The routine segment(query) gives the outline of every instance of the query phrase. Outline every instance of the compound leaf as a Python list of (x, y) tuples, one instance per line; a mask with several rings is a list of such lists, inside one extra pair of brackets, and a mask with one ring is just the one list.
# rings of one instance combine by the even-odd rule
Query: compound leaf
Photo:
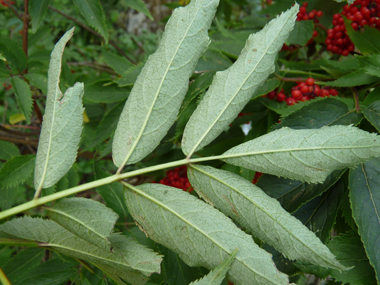
[(322, 242), (297, 219), (292, 216), (281, 207), (278, 201), (268, 196), (259, 188), (247, 180), (236, 174), (226, 171), (207, 166), (191, 165), (188, 171), (189, 180), (199, 195), (226, 215), (233, 219), (255, 236), (282, 252), (284, 256), (290, 259), (306, 261), (319, 265), (340, 270), (345, 270), (345, 267), (338, 263), (334, 256)]
[(35, 155), (22, 155), (20, 156), (16, 156), (10, 159), (5, 163), (3, 165), (0, 170), (0, 189), (5, 189), (16, 186), (25, 182), (29, 178), (33, 171), (33, 167), (35, 163)]
[(91, 199), (77, 198), (68, 198), (60, 201), (51, 208), (46, 208), (50, 211), (49, 216), (56, 222), (69, 231), (70, 231), (83, 239), (99, 247), (106, 248), (106, 249), (110, 247), (110, 242), (106, 239), (110, 235), (115, 224), (119, 216), (109, 208), (102, 204)]
[(137, 162), (153, 151), (175, 121), (182, 101), (188, 89), (188, 81), (202, 52), (207, 48), (209, 40), (207, 32), (219, 1), (215, 0), (195, 0), (185, 7), (176, 8), (167, 24), (158, 49), (148, 60), (137, 79), (121, 115), (115, 134), (113, 142), (113, 157), (115, 165), (122, 167), (127, 163), (129, 164)]
[(89, 24), (91, 26), (94, 28), (102, 35), (106, 42), (108, 42), (108, 35), (106, 23), (106, 19), (100, 2), (99, 0), (74, 0), (74, 4), (76, 5), (80, 12), (84, 17)]
[(218, 266), (208, 274), (201, 279), (193, 282), (188, 285), (220, 285), (222, 282), (226, 274), (229, 269), (232, 262), (233, 262), (236, 255), (239, 249), (235, 249), (234, 252), (232, 252), (228, 258), (227, 258)]
[(68, 88), (63, 96), (59, 86), (59, 79), (61, 71), (62, 54), (65, 46), (73, 34), (74, 28), (65, 33), (65, 34), (54, 47), (51, 57), (48, 74), (48, 90), (45, 113), (43, 121), (36, 160), (34, 183), (37, 193), (43, 188), (47, 188), (53, 185), (57, 182), (68, 172), (75, 161), (81, 133), (83, 121), (83, 113), (84, 109), (82, 105), (83, 87), (83, 83), (77, 83), (72, 87)]
[(349, 195), (354, 219), (359, 229), (359, 233), (368, 257), (371, 264), (374, 268), (376, 272), (376, 276), (378, 281), (380, 280), (380, 253), (378, 249), (380, 245), (380, 241), (378, 237), (380, 236), (380, 179), (379, 175), (380, 167), (380, 158), (377, 158), (360, 165), (350, 171), (349, 182), (350, 193)]
[(30, 86), (23, 80), (17, 77), (13, 77), (11, 81), (12, 86), (13, 86), (18, 104), (20, 108), (20, 109), (24, 115), (28, 124), (30, 124), (30, 118), (31, 120), (33, 102), (32, 95), (30, 88)]
[(288, 284), (288, 278), (276, 269), (270, 255), (256, 245), (251, 237), (242, 231), (227, 217), (215, 209), (189, 194), (176, 188), (159, 184), (146, 184), (135, 187), (126, 183), (122, 183), (126, 186), (125, 196), (128, 209), (142, 231), (153, 240), (169, 248), (178, 254), (182, 260), (190, 266), (201, 266), (211, 269), (217, 267), (234, 250), (238, 247), (239, 251), (226, 276), (236, 285), (251, 284)]
[(354, 166), (358, 164), (379, 156), (380, 154), (380, 140), (376, 134), (369, 133), (352, 126), (331, 126), (318, 129), (293, 130), (288, 128), (284, 128), (272, 132), (258, 138), (239, 145), (226, 152), (221, 156), (228, 163), (257, 171), (311, 183), (322, 183), (333, 170), (341, 169)]
[(272, 21), (258, 33), (250, 35), (245, 46), (236, 62), (229, 68), (222, 72), (217, 72), (211, 85), (208, 91), (186, 125), (182, 141), (182, 148), (184, 153), (190, 157), (195, 151), (199, 150), (214, 140), (235, 118), (252, 97), (255, 91), (267, 78), (275, 69), (275, 61), (278, 50), (282, 47), (290, 32), (293, 28), (299, 5), (295, 4), (292, 8)]

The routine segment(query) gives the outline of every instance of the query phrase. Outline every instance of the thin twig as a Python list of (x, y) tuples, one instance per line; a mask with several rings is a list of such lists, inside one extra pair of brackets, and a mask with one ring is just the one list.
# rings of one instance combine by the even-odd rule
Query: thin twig
[(8, 129), (1, 125), (0, 126), (0, 130), (7, 133), (19, 136), (27, 137), (30, 136), (39, 135), (40, 132), (39, 131), (35, 132), (28, 133), (12, 130)]
[(5, 100), (4, 105), (4, 110), (2, 119), (2, 123), (4, 124), (6, 119), (6, 117), (8, 106), (8, 101)]
[[(23, 50), (26, 56), (27, 58), (28, 56), (28, 37), (29, 19), (28, 8), (29, 4), (29, 0), (24, 0), (24, 6), (23, 25)], [(28, 73), (27, 68), (24, 72), (24, 74)]]
[[(103, 39), (105, 38), (100, 34), (83, 23), (72, 17), (58, 10), (51, 6), (49, 6), (49, 9), (71, 20), (86, 30), (94, 35)], [(119, 51), (123, 56), (133, 64), (136, 65), (136, 62), (132, 60), (129, 56), (125, 54), (123, 50), (119, 47), (117, 45), (114, 41), (110, 40), (109, 39), (108, 43), (115, 47), (115, 49)]]
[(16, 125), (10, 125), (2, 124), (3, 127), (8, 128), (22, 128), (29, 129), (40, 130), (41, 128), (36, 126), (32, 126)]
[(12, 5), (11, 3), (6, 0), (3, 0), (5, 4), (9, 5), (8, 6), (18, 18), (22, 21), (23, 19), (22, 15), (20, 15), (17, 11)]
[(87, 66), (97, 70), (106, 72), (112, 74), (117, 75), (117, 73), (107, 65), (101, 64), (94, 62), (88, 62), (84, 61), (86, 62), (68, 62), (66, 63), (70, 66)]

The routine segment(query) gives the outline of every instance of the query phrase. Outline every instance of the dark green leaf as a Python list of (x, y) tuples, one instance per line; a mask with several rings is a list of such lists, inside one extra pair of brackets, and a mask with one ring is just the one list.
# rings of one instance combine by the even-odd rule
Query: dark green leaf
[(373, 55), (360, 57), (359, 58), (360, 62), (361, 62), (366, 73), (372, 75), (380, 77), (380, 55), (378, 54)]
[(37, 248), (28, 248), (18, 253), (9, 260), (2, 268), (4, 272), (12, 283), (13, 285), (18, 281), (32, 272), (33, 272), (34, 268), (38, 266), (42, 259), (44, 255), (44, 250)]
[(128, 86), (132, 86), (135, 82), (142, 69), (143, 68), (145, 63), (143, 62), (141, 62), (134, 66), (132, 66), (126, 70), (124, 72), (119, 80), (117, 80), (117, 84), (121, 87)]
[(380, 100), (372, 103), (368, 108), (363, 110), (363, 113), (367, 120), (378, 130), (380, 130)]
[(286, 68), (293, 69), (303, 70), (307, 71), (311, 71), (316, 70), (321, 71), (322, 69), (318, 60), (310, 62), (296, 61), (287, 61), (283, 59), (280, 59), (280, 61)]
[(25, 54), (21, 47), (14, 40), (2, 35), (0, 35), (0, 54), (1, 54), (5, 57), (11, 68), (13, 73), (17, 73), (17, 70), (21, 73), (26, 69), (27, 65), (27, 59)]
[(0, 190), (1, 196), (0, 203), (0, 207), (3, 211), (8, 209), (15, 205), (16, 201), (16, 200), (20, 195), (25, 189), (19, 185), (17, 186), (16, 186)]
[(12, 143), (5, 141), (0, 141), (0, 159), (3, 160), (7, 160), (15, 156), (21, 155), (20, 154), (20, 152), (18, 148)]
[(349, 181), (350, 195), (350, 200), (354, 219), (359, 228), (359, 232), (371, 264), (375, 268), (377, 280), (380, 280), (380, 252), (378, 249), (380, 246), (380, 214), (380, 175), (380, 159), (378, 158), (362, 164), (350, 171)]
[(380, 100), (380, 87), (378, 87), (374, 89), (368, 94), (363, 102), (364, 104), (368, 106), (375, 102), (375, 101)]
[(298, 209), (304, 204), (314, 198), (320, 195), (336, 183), (341, 176), (346, 170), (337, 170), (330, 174), (325, 181), (321, 184), (314, 184), (304, 183), (300, 181), (288, 179), (271, 175), (265, 174), (261, 176), (257, 184), (258, 188), (259, 187), (270, 196), (277, 199), (285, 210), (289, 212), (294, 212)]
[(130, 62), (124, 57), (122, 57), (110, 52), (107, 52), (104, 48), (102, 51), (102, 54), (107, 64), (116, 72), (120, 75), (124, 74), (125, 71), (133, 66), (134, 65)]
[(25, 74), (24, 77), (25, 77), (29, 80), (30, 84), (31, 85), (35, 86), (40, 89), (41, 89), (42, 93), (46, 95), (47, 93), (47, 79), (46, 75), (34, 73), (30, 73), (32, 74)]
[(206, 72), (202, 74), (191, 83), (183, 101), (180, 111), (180, 115), (186, 110), (188, 106), (193, 100), (197, 98), (198, 95), (203, 92), (209, 87), (212, 82), (213, 77), (215, 74), (214, 70), (210, 72)]
[(343, 125), (357, 125), (362, 118), (362, 115), (354, 110), (349, 110), (347, 105), (340, 101), (334, 98), (327, 98), (320, 100), (314, 100), (302, 108), (281, 119), (281, 123), (276, 125), (271, 129), (274, 130), (279, 129), (283, 127), (287, 127), (295, 129), (307, 129), (320, 128), (324, 126)]
[[(115, 211), (119, 216), (119, 217), (125, 221), (129, 214), (127, 207), (125, 203), (124, 192), (123, 186), (118, 182), (113, 183), (102, 186), (97, 187), (96, 190), (102, 197), (106, 203), (106, 205)], [(94, 168), (95, 178), (98, 179), (104, 178), (110, 176), (110, 174), (102, 170), (100, 166), (96, 163), (94, 163)]]
[(330, 238), (330, 234), (335, 221), (344, 191), (344, 185), (342, 181), (338, 181), (332, 188), (321, 196), (317, 197), (305, 204), (300, 207), (293, 215), (300, 220), (307, 227), (316, 234), (316, 236), (320, 238), (323, 243), (327, 243)]
[(102, 119), (99, 124), (96, 131), (95, 138), (90, 145), (86, 147), (86, 150), (90, 149), (101, 143), (112, 136), (116, 128), (118, 121), (119, 118), (124, 106), (124, 102), (120, 102), (120, 103), (116, 105), (107, 112)]
[(108, 35), (106, 23), (106, 19), (100, 2), (99, 0), (74, 0), (74, 4), (76, 5), (80, 12), (84, 17), (89, 24), (91, 26), (100, 33), (107, 43), (108, 41)]
[(104, 86), (105, 81), (100, 81), (85, 85), (84, 97), (82, 98), (89, 103), (112, 103), (116, 102), (123, 101), (128, 97), (130, 92), (130, 88), (122, 88), (117, 86), (113, 84), (108, 86)]
[(158, 245), (159, 253), (165, 256), (161, 264), (162, 272), (166, 284), (171, 285), (187, 285), (193, 281), (202, 277), (202, 275), (199, 267), (190, 267), (179, 258), (178, 254), (167, 248), (161, 245)]
[(329, 81), (329, 85), (333, 86), (344, 87), (349, 87), (368, 84), (378, 81), (380, 81), (378, 77), (377, 76), (373, 76), (365, 73), (365, 69), (359, 69), (357, 70), (352, 72), (348, 74), (341, 77), (334, 81)]
[(309, 20), (307, 21), (296, 21), (294, 27), (294, 28), (290, 33), (288, 38), (286, 42), (287, 45), (294, 44), (304, 46), (312, 37), (313, 32), (314, 28), (314, 24), (313, 21)]
[(224, 53), (228, 56), (234, 59), (237, 59), (241, 52), (245, 44), (245, 42), (244, 41), (240, 41), (229, 39), (223, 39), (225, 40), (216, 41), (211, 43), (209, 48), (214, 49), (220, 51)]
[(48, 9), (49, 3), (50, 5), (51, 0), (31, 0), (29, 3), (29, 13), (32, 19), (32, 32), (35, 33), (43, 21), (46, 15)]
[(359, 50), (360, 50), (363, 55), (375, 54), (379, 54), (380, 52), (380, 31), (374, 28), (367, 26), (366, 27), (363, 31), (355, 31), (352, 27), (350, 23), (351, 22), (346, 19), (345, 20), (345, 24), (348, 36)]
[(30, 124), (30, 120), (32, 113), (32, 109), (33, 103), (32, 94), (30, 88), (30, 86), (23, 80), (17, 77), (13, 77), (11, 81), (12, 86), (13, 86), (18, 104), (20, 108), (20, 109), (24, 115), (28, 124)]
[(12, 284), (14, 285), (60, 285), (64, 284), (77, 274), (77, 270), (73, 267), (76, 265), (56, 258), (39, 264), (33, 268), (33, 270), (28, 271), (28, 274), (23, 274), (22, 278), (18, 279), (18, 281)]
[(217, 71), (221, 71), (227, 69), (232, 64), (231, 60), (219, 51), (211, 49), (207, 49), (205, 53), (202, 54), (196, 66), (195, 70), (198, 71), (210, 71), (214, 70)]
[(33, 172), (35, 161), (35, 155), (23, 155), (21, 156), (17, 156), (10, 159), (4, 164), (0, 170), (0, 189), (4, 189), (16, 186), (25, 182), (30, 176)]
[(253, 96), (255, 98), (258, 96), (264, 95), (275, 89), (279, 86), (280, 82), (278, 79), (274, 78), (273, 78), (265, 81), (255, 92)]
[(142, 0), (124, 0), (124, 2), (125, 4), (133, 9), (137, 10), (137, 11), (142, 13), (146, 15), (149, 19), (153, 20), (153, 18), (149, 11)]
[(375, 285), (377, 284), (374, 270), (369, 263), (368, 259), (359, 235), (356, 232), (353, 231), (343, 234), (334, 238), (328, 245), (329, 248), (339, 261), (347, 267), (353, 267), (352, 269), (342, 272), (336, 270), (326, 269), (318, 266), (314, 266), (304, 263), (296, 262), (295, 265), (305, 273), (311, 273), (321, 277), (326, 277), (329, 275), (337, 281), (342, 281), (343, 284), (348, 283), (351, 285)]

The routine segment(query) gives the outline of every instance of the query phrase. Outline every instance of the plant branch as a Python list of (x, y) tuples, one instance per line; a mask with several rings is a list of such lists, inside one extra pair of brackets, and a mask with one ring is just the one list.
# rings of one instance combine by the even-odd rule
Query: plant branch
[(28, 133), (12, 130), (6, 128), (2, 125), (0, 125), (0, 130), (7, 133), (11, 134), (25, 137), (26, 136), (30, 136), (39, 135), (40, 132), (39, 131)]
[[(23, 50), (26, 56), (27, 58), (28, 56), (28, 37), (29, 19), (28, 8), (29, 4), (29, 0), (24, 0), (24, 6), (23, 25)], [(23, 72), (26, 74), (28, 72), (27, 69)]]
[(11, 285), (11, 283), (1, 268), (0, 269), (0, 280), (3, 285)]
[[(73, 17), (62, 12), (63, 11), (58, 10), (51, 6), (49, 6), (49, 9), (71, 20), (81, 27), (94, 35), (103, 39), (104, 39), (103, 36), (83, 23), (79, 21)], [(117, 50), (128, 60), (135, 65), (136, 65), (136, 62), (132, 60), (129, 56), (125, 54), (123, 50), (119, 47), (118, 48), (117, 44), (112, 40), (107, 41)]]
[(298, 70), (289, 70), (285, 69), (287, 70), (279, 70), (282, 72), (286, 73), (297, 74), (306, 75), (312, 77), (312, 76), (317, 77), (324, 78), (328, 80), (333, 80), (330, 76), (324, 75), (318, 73), (302, 71)]
[(85, 61), (83, 62), (68, 62), (66, 63), (70, 66), (87, 66), (97, 70), (106, 72), (112, 74), (117, 75), (117, 73), (111, 68), (107, 65), (94, 62)]
[(353, 93), (355, 104), (355, 109), (357, 113), (360, 113), (360, 108), (359, 95), (357, 89), (355, 87), (351, 87), (351, 89)]

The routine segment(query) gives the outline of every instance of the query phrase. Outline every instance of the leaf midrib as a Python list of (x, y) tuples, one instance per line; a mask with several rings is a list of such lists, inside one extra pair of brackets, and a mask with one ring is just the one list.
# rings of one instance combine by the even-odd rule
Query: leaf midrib
[(43, 244), (43, 246), (46, 246), (60, 248), (70, 251), (75, 252), (98, 259), (108, 262), (124, 266), (126, 266), (132, 269), (138, 270), (144, 272), (152, 273), (152, 271), (149, 271), (145, 269), (141, 269), (136, 267), (134, 267), (130, 264), (126, 262), (124, 263), (119, 262), (114, 260), (105, 258), (101, 256), (95, 255), (88, 252), (81, 251), (77, 249), (64, 246), (63, 246), (59, 244), (49, 243)]
[(326, 263), (331, 264), (335, 267), (337, 266), (327, 260), (316, 252), (310, 247), (296, 236), (296, 235), (292, 234), (289, 230), (280, 223), (269, 213), (262, 207), (253, 201), (251, 199), (234, 187), (230, 185), (209, 173), (204, 171), (193, 165), (189, 165), (191, 167), (215, 180), (233, 190), (237, 193), (242, 196), (247, 200), (254, 205), (272, 219), (275, 223), (281, 227), (291, 236), (292, 236), (307, 248), (308, 248), (313, 252), (319, 257), (323, 259)]
[[(192, 150), (191, 150), (187, 156), (189, 158), (190, 158), (200, 144), (208, 134), (210, 131), (214, 126), (219, 119), (224, 113), (238, 94), (242, 87), (255, 70), (257, 67), (261, 62), (264, 56), (266, 56), (269, 49), (272, 45), (272, 44), (275, 40), (279, 36), (281, 31), (284, 29), (285, 25), (283, 25), (281, 29), (277, 34), (273, 41), (270, 43), (261, 57), (258, 61), (256, 65), (253, 67), (251, 72), (246, 76), (242, 82), (242, 84), (240, 85), (235, 93), (227, 103), (226, 105), (212, 123), (203, 135), (195, 145)], [(286, 22), (288, 21), (292, 14), (287, 18)]]
[[(120, 182), (125, 185), (128, 188), (159, 206), (168, 211), (187, 224), (195, 229), (200, 233), (202, 234), (215, 244), (221, 249), (225, 251), (226, 253), (231, 254), (231, 253), (206, 233), (202, 230), (193, 224), (188, 221), (188, 220), (183, 218), (180, 214), (168, 207), (166, 205), (159, 201), (155, 198), (147, 194), (141, 190), (123, 181)], [(253, 268), (252, 268), (246, 264), (246, 263), (236, 256), (235, 258), (242, 264), (248, 268), (251, 271), (265, 279), (270, 281), (272, 283), (274, 282), (265, 276), (258, 272)]]
[(337, 149), (356, 149), (371, 148), (375, 147), (379, 148), (380, 146), (380, 145), (376, 144), (378, 145), (357, 146), (341, 146), (333, 147), (335, 146), (321, 147), (300, 148), (292, 149), (280, 149), (256, 151), (254, 151), (246, 153), (226, 154), (218, 155), (220, 156), (215, 156), (214, 159), (218, 158), (223, 159), (239, 157), (244, 156), (258, 155), (263, 154), (267, 154), (281, 152), (285, 152), (306, 151), (322, 150)]
[[(51, 66), (60, 66), (56, 73), (52, 71), (52, 76), (49, 76), (51, 74), (48, 74), (48, 87), (50, 86), (50, 80), (55, 81), (55, 89), (51, 92), (54, 93), (54, 98), (52, 98), (53, 109), (52, 113), (52, 117), (49, 134), (48, 142), (48, 146), (46, 154), (43, 172), (38, 186), (36, 190), (37, 192), (42, 189), (43, 185), (45, 179), (50, 155), (50, 151), (52, 143), (53, 135), (53, 129), (56, 113), (56, 105), (58, 90), (61, 95), (62, 93), (59, 87), (59, 79), (61, 72), (61, 67), (63, 52), (65, 47), (67, 43), (71, 38), (73, 34), (73, 27), (67, 39), (64, 42), (62, 46), (61, 45), (57, 51), (58, 59), (55, 63), (51, 61), (49, 67), (49, 72)], [(48, 91), (47, 98), (50, 99), (49, 90)], [(54, 47), (52, 54), (56, 55), (55, 54), (55, 49)]]
[(180, 47), (187, 36), (189, 30), (192, 25), (191, 25), (201, 9), (203, 8), (203, 1), (202, 0), (202, 4), (195, 14), (186, 31), (186, 32), (180, 42), (177, 46), (176, 51), (174, 52), (172, 57), (162, 77), (162, 79), (149, 109), (142, 127), (141, 128), (139, 133), (133, 144), (122, 163), (121, 166), (122, 168), (128, 161), (128, 160), (134, 151), (142, 136), (148, 122), (154, 106), (160, 93), (163, 84), (166, 78), (166, 76), (177, 54)]
[(98, 236), (104, 240), (109, 243), (109, 242), (106, 238), (106, 237), (102, 235), (93, 228), (92, 228), (87, 225), (82, 221), (73, 216), (72, 216), (65, 212), (57, 209), (51, 208), (47, 208), (47, 210), (51, 211), (66, 217), (74, 221), (83, 226), (92, 232), (96, 234), (96, 236)]

